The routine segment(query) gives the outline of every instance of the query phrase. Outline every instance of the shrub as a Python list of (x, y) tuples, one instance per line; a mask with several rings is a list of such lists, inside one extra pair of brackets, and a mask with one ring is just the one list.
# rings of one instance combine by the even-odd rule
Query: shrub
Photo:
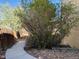
[(19, 15), (17, 14), (20, 18), (23, 24), (22, 25), (25, 29), (29, 31), (30, 35), (30, 37), (27, 43), (28, 44), (30, 45), (28, 46), (35, 48), (40, 48), (38, 49), (43, 48), (53, 48), (51, 47), (59, 45), (64, 37), (69, 33), (71, 28), (75, 25), (78, 20), (78, 17), (75, 12), (75, 7), (74, 9), (73, 4), (68, 4), (70, 3), (66, 4), (62, 4), (61, 7), (61, 13), (60, 17), (57, 18), (55, 13), (56, 11), (56, 6), (48, 0), (33, 0), (32, 2), (28, 3), (25, 2), (28, 0), (23, 0), (21, 1), (22, 3), (23, 12)]

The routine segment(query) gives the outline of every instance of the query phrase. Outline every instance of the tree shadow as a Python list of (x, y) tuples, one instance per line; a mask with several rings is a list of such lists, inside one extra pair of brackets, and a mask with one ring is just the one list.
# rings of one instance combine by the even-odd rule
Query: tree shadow
[(15, 41), (16, 38), (11, 34), (7, 33), (4, 33), (0, 34), (0, 45), (2, 50), (5, 50), (11, 47), (15, 44), (16, 40)]

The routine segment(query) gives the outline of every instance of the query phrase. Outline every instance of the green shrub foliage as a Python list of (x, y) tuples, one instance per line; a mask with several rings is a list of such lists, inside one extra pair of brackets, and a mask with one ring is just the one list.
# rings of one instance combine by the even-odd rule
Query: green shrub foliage
[(28, 1), (26, 0), (21, 0), (22, 10), (23, 8), (22, 13), (18, 13), (20, 14), (17, 13), (17, 16), (19, 16), (19, 18), (20, 18), (22, 22), (22, 26), (27, 30), (29, 31), (30, 35), (29, 39), (28, 40), (27, 44), (29, 44), (29, 46), (35, 48), (40, 48), (38, 49), (43, 48), (53, 48), (51, 47), (59, 45), (64, 37), (69, 33), (71, 28), (76, 24), (77, 21), (78, 23), (78, 17), (76, 13), (76, 11), (74, 5), (69, 3), (67, 4), (61, 4), (61, 13), (60, 17), (56, 17), (56, 12), (55, 14), (56, 10), (56, 6), (48, 0), (34, 0), (30, 2), (26, 3)]

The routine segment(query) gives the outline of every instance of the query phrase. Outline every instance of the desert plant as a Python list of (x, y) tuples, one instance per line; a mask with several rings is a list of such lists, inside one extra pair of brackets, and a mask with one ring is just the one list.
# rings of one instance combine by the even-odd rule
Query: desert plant
[(23, 24), (22, 25), (25, 29), (29, 31), (30, 35), (30, 37), (27, 43), (31, 46), (29, 47), (38, 48), (53, 48), (51, 47), (56, 46), (60, 44), (62, 39), (69, 33), (71, 28), (75, 25), (78, 20), (78, 17), (75, 12), (75, 7), (74, 9), (73, 4), (68, 4), (70, 3), (66, 4), (61, 4), (61, 13), (60, 17), (57, 18), (55, 13), (56, 11), (56, 6), (48, 0), (34, 0), (29, 3), (26, 3), (27, 0), (21, 0), (22, 5), (21, 3), (23, 9), (22, 13), (17, 14), (21, 20)]
[(21, 23), (18, 17), (17, 16), (16, 17), (14, 13), (17, 8), (12, 8), (8, 5), (10, 4), (3, 4), (5, 5), (1, 4), (0, 7), (0, 27), (7, 27), (12, 29), (16, 31), (19, 31), (17, 30), (21, 29)]
[(49, 46), (47, 47), (52, 46), (52, 39), (53, 41), (51, 33), (53, 28), (51, 25), (53, 25), (53, 23), (51, 23), (51, 18), (55, 17), (56, 15), (55, 14), (56, 8), (54, 4), (47, 0), (33, 0), (30, 4), (29, 3), (27, 7), (24, 7), (28, 4), (24, 3), (26, 1), (22, 0), (22, 6), (23, 10), (24, 10), (22, 15), (20, 15), (23, 23), (23, 27), (24, 26), (26, 30), (29, 30), (31, 38), (30, 40), (29, 38), (30, 45), (32, 45), (32, 47), (41, 48), (47, 48), (45, 47)]
[(69, 34), (71, 29), (78, 24), (76, 23), (79, 23), (79, 19), (78, 14), (79, 14), (77, 8), (77, 6), (70, 1), (69, 3), (65, 4), (62, 3), (61, 8), (61, 22), (59, 22), (63, 25), (60, 25), (60, 29), (61, 27), (60, 32), (60, 33), (64, 35), (62, 35), (63, 37)]

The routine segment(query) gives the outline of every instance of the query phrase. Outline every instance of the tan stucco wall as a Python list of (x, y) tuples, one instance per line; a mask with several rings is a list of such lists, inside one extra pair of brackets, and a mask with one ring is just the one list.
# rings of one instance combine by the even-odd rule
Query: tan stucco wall
[(69, 36), (64, 38), (63, 43), (66, 44), (70, 45), (72, 47), (79, 48), (79, 26), (74, 28), (73, 28), (70, 33)]
[(77, 5), (78, 7), (79, 5), (79, 0), (61, 0), (62, 3), (66, 3), (70, 1)]
[[(78, 26), (73, 28), (71, 31), (71, 32), (68, 37), (65, 37), (63, 41), (64, 44), (68, 44), (73, 47), (79, 48), (79, 24)], [(79, 2), (79, 0), (60, 0), (64, 3), (66, 3), (70, 1), (72, 2), (77, 6), (79, 6)], [(77, 10), (79, 10), (79, 7), (78, 8)]]

